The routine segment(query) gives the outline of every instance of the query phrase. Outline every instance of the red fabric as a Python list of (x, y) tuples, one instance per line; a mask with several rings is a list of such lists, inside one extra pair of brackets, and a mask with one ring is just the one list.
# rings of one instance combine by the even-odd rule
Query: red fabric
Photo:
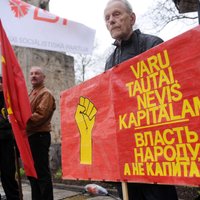
[(33, 161), (26, 131), (26, 121), (30, 118), (31, 114), (31, 109), (30, 105), (26, 86), (23, 74), (15, 55), (12, 47), (8, 39), (4, 30), (1, 21), (0, 23), (0, 40), (1, 52), (2, 56), (1, 57), (2, 68), (3, 86), (4, 96), (9, 116), (9, 119), (11, 123), (17, 145), (20, 152), (20, 155), (23, 162), (25, 171), (27, 176), (37, 177)]

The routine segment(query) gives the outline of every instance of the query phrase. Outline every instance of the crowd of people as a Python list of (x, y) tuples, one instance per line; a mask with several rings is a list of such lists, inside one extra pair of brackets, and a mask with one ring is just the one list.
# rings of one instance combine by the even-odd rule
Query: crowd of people
[[(52, 116), (56, 108), (55, 101), (51, 91), (45, 87), (44, 83), (45, 79), (44, 69), (39, 66), (32, 66), (30, 70), (30, 81), (32, 85), (32, 90), (29, 95), (32, 114), (27, 123), (27, 129), (26, 129), (35, 167), (38, 178), (28, 177), (30, 182), (32, 194), (32, 200), (53, 200), (53, 189), (51, 176), (51, 172), (49, 166), (49, 150), (51, 142), (51, 122)], [(109, 0), (104, 11), (104, 18), (106, 26), (111, 36), (116, 41), (112, 44), (116, 47), (113, 52), (106, 61), (105, 70), (107, 70), (129, 59), (134, 57), (163, 42), (161, 38), (151, 35), (143, 33), (138, 29), (134, 30), (134, 26), (136, 18), (131, 5), (127, 0)], [(3, 80), (1, 76), (0, 81), (0, 161), (1, 182), (6, 195), (6, 199), (11, 200), (19, 200), (19, 187), (15, 177), (16, 170), (15, 163), (17, 147), (13, 135), (11, 126), (9, 122), (3, 94)], [(141, 183), (128, 183), (128, 196), (129, 200), (178, 200), (177, 193), (174, 185), (141, 184)], [(116, 183), (112, 183), (117, 187), (120, 199), (123, 199), (121, 183)]]

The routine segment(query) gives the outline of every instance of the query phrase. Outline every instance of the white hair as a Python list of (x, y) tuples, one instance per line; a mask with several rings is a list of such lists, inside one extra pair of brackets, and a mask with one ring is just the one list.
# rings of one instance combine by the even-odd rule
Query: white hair
[(109, 0), (108, 3), (116, 1), (122, 2), (125, 6), (128, 11), (128, 12), (132, 13), (133, 11), (131, 4), (130, 5), (129, 1), (125, 0)]

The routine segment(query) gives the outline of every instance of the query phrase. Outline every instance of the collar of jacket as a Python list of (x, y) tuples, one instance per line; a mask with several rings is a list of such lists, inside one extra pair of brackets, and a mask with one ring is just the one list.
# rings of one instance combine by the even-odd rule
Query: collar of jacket
[(44, 84), (39, 85), (41, 86), (33, 87), (33, 88), (30, 93), (29, 96), (33, 94), (34, 95), (36, 95), (38, 91), (39, 91), (43, 88), (45, 87)]
[(117, 47), (124, 46), (126, 46), (128, 44), (129, 44), (135, 41), (136, 34), (137, 35), (141, 33), (142, 32), (138, 29), (134, 31), (133, 32), (128, 40), (123, 40), (121, 41), (115, 40), (113, 44), (111, 44)]

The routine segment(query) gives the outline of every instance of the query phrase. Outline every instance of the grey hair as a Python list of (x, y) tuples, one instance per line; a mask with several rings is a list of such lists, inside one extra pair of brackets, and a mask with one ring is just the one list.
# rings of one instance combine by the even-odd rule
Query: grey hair
[(128, 12), (132, 13), (133, 11), (132, 7), (128, 0), (109, 0), (108, 3), (116, 1), (118, 1), (122, 2), (125, 6)]

